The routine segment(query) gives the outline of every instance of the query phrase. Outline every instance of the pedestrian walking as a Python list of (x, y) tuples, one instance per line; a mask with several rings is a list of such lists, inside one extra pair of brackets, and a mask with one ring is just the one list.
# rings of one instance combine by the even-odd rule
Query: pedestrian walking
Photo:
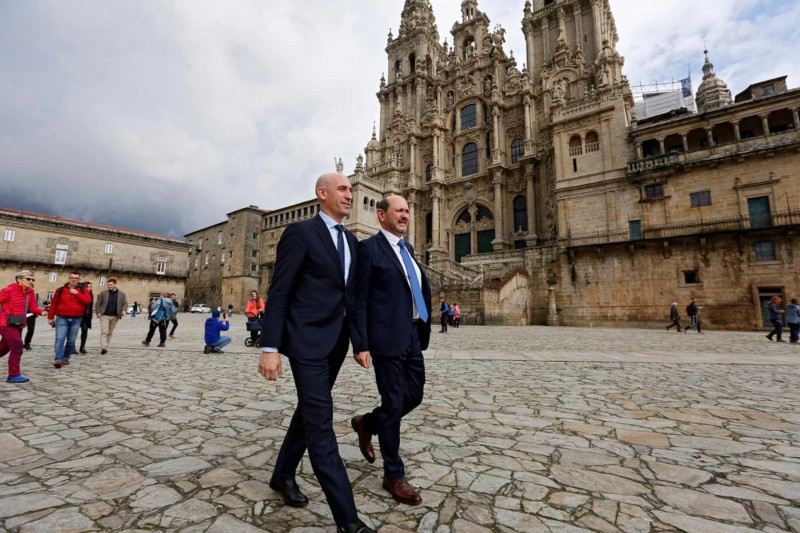
[[(80, 348), (79, 350), (81, 354), (87, 354), (86, 346), (86, 342), (88, 335), (88, 331), (92, 326), (92, 321), (94, 302), (94, 297), (92, 293), (92, 288), (93, 286), (90, 282), (84, 283), (84, 289), (88, 291), (92, 295), (92, 299), (84, 310), (80, 328)], [(74, 355), (77, 352), (73, 352)]]
[(68, 364), (73, 353), (77, 337), (86, 307), (91, 304), (92, 296), (90, 291), (85, 291), (81, 279), (81, 274), (77, 272), (71, 272), (65, 285), (55, 291), (48, 313), (48, 323), (55, 328), (54, 359), (53, 367), (59, 369)]
[(141, 343), (146, 346), (150, 345), (156, 329), (158, 329), (159, 333), (160, 343), (156, 346), (161, 347), (165, 347), (167, 335), (167, 328), (168, 318), (172, 312), (173, 308), (173, 303), (169, 293), (164, 291), (158, 299), (154, 299), (148, 308), (149, 328), (146, 338)]
[(689, 329), (696, 326), (697, 334), (705, 334), (702, 330), (700, 321), (699, 316), (699, 309), (696, 303), (696, 299), (691, 297), (691, 302), (686, 308), (686, 312), (690, 322), (684, 330), (684, 333), (688, 333)]
[(23, 342), (20, 334), (27, 324), (26, 315), (30, 313), (41, 316), (47, 313), (37, 305), (33, 289), (34, 277), (30, 270), (21, 270), (15, 276), (15, 281), (0, 291), (0, 357), (9, 356), (7, 382), (12, 383), (24, 383), (30, 380), (21, 373), (21, 361), (23, 350)]
[[(110, 278), (106, 283), (107, 289), (99, 294), (96, 305), (95, 311), (100, 321), (101, 327), (100, 345), (102, 356), (107, 353), (113, 333), (119, 320), (121, 320), (126, 313), (128, 304), (126, 294), (118, 288), (116, 279)], [(134, 301), (134, 308), (132, 314), (134, 317), (137, 305)]]
[(171, 293), (170, 297), (173, 303), (173, 310), (169, 317), (169, 320), (172, 325), (172, 327), (169, 333), (169, 339), (175, 339), (174, 334), (178, 326), (178, 322), (177, 317), (179, 306), (178, 298), (176, 293)]
[(454, 316), (453, 325), (454, 328), (458, 328), (460, 327), (460, 323), (461, 313), (459, 305), (455, 302), (453, 305)]
[(440, 320), (441, 328), (439, 333), (447, 333), (448, 327), (448, 320), (450, 307), (444, 298), (440, 298), (440, 306), (439, 310), (440, 314)]
[(286, 504), (295, 507), (303, 507), (309, 502), (296, 483), (296, 473), (307, 448), (313, 471), (332, 511), (337, 533), (376, 533), (358, 518), (352, 487), (340, 455), (333, 425), (332, 389), (349, 348), (354, 302), (357, 239), (342, 224), (352, 205), (352, 186), (348, 177), (340, 173), (320, 175), (315, 187), (320, 209), (313, 218), (288, 224), (279, 241), (276, 260), (267, 300), (271, 305), (265, 310), (262, 327), (259, 373), (270, 382), (282, 375), (281, 353), (286, 356), (291, 366), (298, 402), (276, 460), (269, 486), (282, 495)]
[(677, 302), (672, 302), (670, 310), (670, 317), (671, 323), (665, 328), (668, 332), (673, 326), (677, 326), (677, 332), (679, 333), (682, 331), (680, 321), (680, 317), (678, 309), (678, 305)]
[(773, 341), (773, 337), (776, 337), (775, 342), (785, 342), (782, 338), (783, 324), (784, 326), (783, 317), (784, 312), (781, 308), (782, 298), (775, 294), (771, 299), (768, 309), (769, 309), (770, 321), (773, 326), (773, 330), (766, 336), (770, 341)]
[[(33, 313), (29, 313), (27, 317), (27, 331), (24, 340), (24, 350), (32, 350), (31, 343), (34, 335), (36, 324), (37, 314)], [(34, 291), (36, 306), (37, 308), (41, 308), (40, 297), (38, 292), (35, 292), (34, 283), (32, 280), (29, 284)]]
[[(357, 259), (357, 279), (353, 344), (354, 357), (361, 366), (369, 368), (372, 361), (381, 402), (373, 411), (351, 418), (351, 425), (358, 435), (360, 451), (369, 463), (375, 462), (375, 453), (371, 441), (373, 435), (377, 435), (383, 460), (383, 487), (398, 502), (415, 506), (422, 502), (421, 496), (407, 480), (404, 465), (399, 453), (401, 419), (422, 403), (425, 380), (425, 367), (422, 351), (428, 348), (431, 326), (430, 284), (414, 255), (414, 248), (403, 239), (408, 229), (409, 209), (406, 199), (392, 195), (377, 202), (377, 215), (382, 229), (375, 235), (359, 243)], [(386, 309), (391, 309), (396, 320), (385, 321)]]
[(134, 301), (132, 307), (131, 318), (135, 318), (137, 313), (139, 312), (139, 305), (137, 301)]
[(797, 344), (800, 340), (800, 306), (797, 299), (794, 297), (786, 307), (786, 323), (790, 330), (790, 343)]

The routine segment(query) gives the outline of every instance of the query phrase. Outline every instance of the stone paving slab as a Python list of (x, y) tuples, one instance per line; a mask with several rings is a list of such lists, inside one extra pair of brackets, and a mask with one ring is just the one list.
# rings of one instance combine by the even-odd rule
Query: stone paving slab
[[(420, 488), (424, 503), (416, 508), (395, 503), (381, 488), (381, 461), (369, 466), (361, 457), (348, 418), (377, 404), (373, 374), (347, 360), (334, 392), (336, 433), (362, 518), (382, 533), (579, 532), (800, 532), (800, 347), (768, 342), (760, 332), (709, 332), (705, 335), (643, 330), (527, 327), (463, 327), (434, 335), (427, 359), (426, 399), (404, 422), (401, 448), (411, 482)], [(0, 384), (0, 532), (169, 531), (188, 533), (331, 533), (336, 530), (308, 462), (304, 460), (298, 481), (312, 503), (302, 510), (285, 507), (267, 483), (296, 396), (289, 368), (278, 383), (265, 382), (257, 373), (257, 351), (244, 346), (244, 319), (233, 316), (233, 342), (222, 355), (202, 354), (202, 315), (181, 315), (176, 339), (162, 349), (140, 345), (148, 324), (144, 318), (122, 320), (107, 355), (99, 355), (99, 327), (90, 333), (89, 354), (74, 356), (72, 364), (57, 371), (51, 366), (53, 332), (40, 321), (33, 348), (23, 356), (23, 371), (33, 380), (27, 385)]]

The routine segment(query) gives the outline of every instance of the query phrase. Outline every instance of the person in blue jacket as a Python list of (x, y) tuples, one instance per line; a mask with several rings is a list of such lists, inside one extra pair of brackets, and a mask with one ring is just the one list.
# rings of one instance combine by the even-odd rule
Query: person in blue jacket
[(231, 343), (231, 337), (221, 335), (220, 332), (229, 330), (229, 324), (226, 316), (224, 315), (220, 318), (221, 313), (218, 309), (212, 310), (212, 316), (207, 319), (205, 323), (205, 344), (204, 353), (223, 353), (222, 348)]

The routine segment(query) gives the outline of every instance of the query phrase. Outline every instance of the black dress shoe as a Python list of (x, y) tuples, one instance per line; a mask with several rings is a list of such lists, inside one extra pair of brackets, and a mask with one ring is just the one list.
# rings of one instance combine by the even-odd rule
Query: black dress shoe
[(293, 507), (305, 507), (308, 503), (308, 498), (302, 493), (294, 480), (282, 480), (273, 475), (268, 485), (274, 490), (282, 494), (286, 504)]
[(24, 349), (26, 350), (30, 350), (32, 349), (30, 344), (24, 344)]
[(372, 529), (362, 522), (363, 521), (357, 519), (356, 521), (348, 524), (344, 526), (337, 526), (337, 533), (376, 533), (376, 531)]

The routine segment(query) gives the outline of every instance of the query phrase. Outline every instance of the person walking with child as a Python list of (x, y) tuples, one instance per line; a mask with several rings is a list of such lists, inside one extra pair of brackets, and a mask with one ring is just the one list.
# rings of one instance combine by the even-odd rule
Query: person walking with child
[(160, 342), (157, 347), (165, 347), (167, 335), (167, 324), (170, 316), (174, 309), (174, 305), (169, 292), (163, 292), (160, 298), (153, 300), (149, 307), (149, 330), (145, 340), (142, 341), (142, 345), (149, 346), (154, 334), (155, 330), (159, 329)]

